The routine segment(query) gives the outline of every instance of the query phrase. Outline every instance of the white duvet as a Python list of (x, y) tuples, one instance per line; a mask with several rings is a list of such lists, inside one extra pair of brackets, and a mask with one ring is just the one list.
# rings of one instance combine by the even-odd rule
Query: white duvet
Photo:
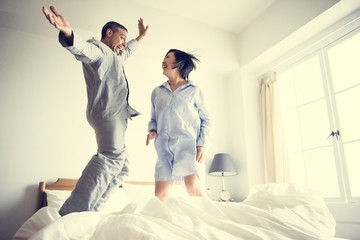
[(230, 202), (226, 203), (213, 201), (205, 197), (172, 197), (165, 203), (160, 202), (156, 197), (150, 197), (127, 205), (121, 211), (108, 213), (91, 212), (73, 213), (60, 218), (57, 212), (57, 208), (47, 207), (41, 209), (30, 218), (14, 236), (14, 240), (25, 239), (43, 240), (66, 239), (99, 239), (103, 240), (118, 239), (137, 239), (172, 240), (181, 239), (185, 240), (238, 239), (254, 240), (259, 239), (279, 240), (284, 239), (297, 239), (301, 240), (312, 239), (333, 239), (335, 232), (335, 222), (324, 202), (322, 197), (316, 192), (288, 184), (264, 184), (254, 188), (245, 201), (238, 203)]

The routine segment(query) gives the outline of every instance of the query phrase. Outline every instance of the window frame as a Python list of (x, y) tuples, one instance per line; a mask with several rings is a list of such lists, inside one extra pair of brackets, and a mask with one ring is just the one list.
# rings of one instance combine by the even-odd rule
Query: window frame
[[(284, 72), (298, 65), (315, 56), (319, 58), (324, 90), (324, 96), (326, 103), (328, 119), (330, 127), (329, 132), (341, 129), (336, 102), (332, 76), (331, 75), (329, 58), (328, 53), (329, 49), (335, 46), (353, 36), (360, 33), (360, 19), (358, 18), (353, 21), (314, 44), (307, 47), (300, 53), (291, 58), (280, 66), (275, 69), (276, 73)], [(333, 150), (337, 176), (338, 180), (340, 198), (332, 198), (328, 197), (324, 200), (329, 203), (360, 203), (360, 197), (354, 197), (350, 195), (350, 188), (349, 175), (347, 171), (345, 155), (343, 142), (341, 137), (337, 138), (333, 137), (331, 145)], [(304, 155), (305, 151), (303, 146), (302, 151), (302, 155)], [(299, 108), (299, 103), (295, 108)], [(322, 145), (317, 148), (323, 147)]]

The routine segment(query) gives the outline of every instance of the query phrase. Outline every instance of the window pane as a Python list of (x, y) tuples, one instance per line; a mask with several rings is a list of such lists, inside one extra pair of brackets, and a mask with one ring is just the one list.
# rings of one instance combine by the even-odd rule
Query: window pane
[(340, 197), (338, 181), (336, 167), (335, 163), (334, 154), (332, 147), (327, 147), (325, 148), (317, 149), (305, 152), (306, 164), (307, 173), (309, 186), (314, 189), (320, 190), (324, 197), (334, 198), (335, 197)]
[(359, 172), (360, 168), (360, 142), (354, 142), (350, 143), (344, 144), (344, 149), (346, 161), (348, 176), (349, 174), (350, 189), (352, 197), (360, 197), (360, 176)]
[(328, 119), (328, 115), (325, 100), (323, 100), (312, 103), (304, 106), (299, 109), (303, 142), (302, 142), (305, 149), (322, 146), (328, 145), (332, 143), (330, 138), (328, 139), (330, 132), (330, 127)]
[(335, 91), (336, 92), (355, 85), (360, 83), (360, 73), (359, 69), (360, 57), (360, 33), (359, 33), (347, 39), (328, 50), (329, 61), (331, 73), (332, 78)]
[(295, 153), (289, 154), (289, 166), (290, 170), (291, 182), (294, 183), (304, 186), (308, 186), (306, 178), (306, 174), (304, 161), (302, 152), (297, 152), (299, 153)]
[(360, 107), (357, 106), (360, 102), (360, 86), (358, 87), (352, 88), (343, 92), (336, 94), (336, 102), (339, 115), (340, 127), (340, 132), (341, 136), (344, 141), (355, 140), (360, 139), (360, 116), (358, 108)]
[(300, 105), (306, 103), (310, 101), (324, 97), (323, 81), (322, 77), (320, 64), (318, 55), (298, 65), (294, 69), (294, 76), (298, 102)]
[(284, 113), (283, 118), (283, 126), (286, 143), (286, 146), (288, 150), (288, 152), (294, 152), (299, 151), (303, 149), (301, 142), (300, 126), (299, 121), (297, 109), (290, 111)]

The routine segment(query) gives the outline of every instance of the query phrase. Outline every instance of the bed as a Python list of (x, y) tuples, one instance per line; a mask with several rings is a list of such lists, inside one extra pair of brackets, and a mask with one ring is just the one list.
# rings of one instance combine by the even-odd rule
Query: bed
[(243, 239), (249, 240), (264, 239), (302, 239), (335, 239), (335, 221), (319, 193), (296, 185), (268, 183), (253, 187), (246, 199), (241, 202), (221, 202), (212, 200), (207, 197), (188, 197), (182, 186), (176, 186), (171, 196), (167, 202), (163, 203), (153, 196), (154, 192), (154, 186), (153, 182), (134, 181), (124, 182), (115, 192), (100, 212), (86, 212), (74, 213), (61, 217), (58, 213), (58, 209), (69, 195), (77, 180), (73, 179), (59, 179), (54, 183), (48, 183), (40, 182), (39, 187), (39, 208), (21, 227), (14, 236), (13, 240), (27, 239), (38, 240), (71, 239), (133, 239), (180, 240)]

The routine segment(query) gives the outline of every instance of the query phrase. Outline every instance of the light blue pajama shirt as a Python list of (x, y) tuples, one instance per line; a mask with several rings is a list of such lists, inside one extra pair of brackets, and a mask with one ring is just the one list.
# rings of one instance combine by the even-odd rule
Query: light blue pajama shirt
[(155, 169), (155, 181), (178, 180), (185, 176), (197, 174), (198, 169), (196, 160), (197, 146), (201, 146), (206, 147), (209, 142), (210, 125), (211, 123), (208, 108), (205, 102), (204, 95), (200, 88), (193, 81), (189, 81), (184, 85), (172, 92), (167, 81), (154, 89), (151, 96), (151, 118), (148, 127), (148, 131), (155, 130), (157, 133), (157, 137), (154, 142), (158, 157)]
[(59, 37), (59, 41), (68, 51), (74, 55), (77, 60), (82, 62), (83, 71), (86, 83), (87, 94), (88, 100), (86, 113), (89, 124), (91, 125), (95, 132), (97, 144), (97, 153), (92, 157), (83, 171), (74, 190), (71, 195), (65, 202), (59, 211), (62, 216), (72, 212), (89, 211), (97, 211), (102, 207), (113, 191), (128, 173), (128, 164), (127, 153), (124, 141), (124, 136), (127, 126), (127, 119), (140, 114), (130, 106), (128, 101), (129, 93), (128, 83), (123, 68), (124, 61), (133, 53), (139, 43), (135, 39), (128, 42), (127, 47), (122, 50), (120, 55), (116, 55), (109, 47), (100, 41), (93, 39), (84, 41), (73, 31), (74, 40), (72, 45), (70, 45), (64, 35), (60, 32)]

